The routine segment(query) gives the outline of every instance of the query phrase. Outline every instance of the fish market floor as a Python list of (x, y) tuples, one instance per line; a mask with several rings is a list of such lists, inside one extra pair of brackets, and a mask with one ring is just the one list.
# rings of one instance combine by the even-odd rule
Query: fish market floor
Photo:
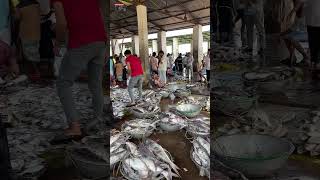
[[(182, 177), (178, 179), (189, 180), (206, 180), (209, 178), (205, 177), (200, 177), (199, 174), (199, 170), (193, 162), (190, 157), (190, 153), (192, 146), (191, 142), (190, 141), (186, 139), (184, 131), (178, 131), (180, 132), (164, 133), (154, 133), (150, 138), (156, 141), (164, 148), (169, 151), (174, 159), (174, 163), (178, 165), (177, 166), (181, 168), (180, 174), (181, 176)], [(161, 108), (162, 109), (166, 109), (167, 104), (170, 104), (170, 100), (166, 99), (163, 99), (160, 104)], [(125, 120), (119, 121), (116, 126), (119, 130), (123, 122), (124, 121), (128, 119), (123, 119)], [(208, 114), (204, 114), (202, 115), (206, 115)], [(186, 169), (187, 171), (183, 170)]]

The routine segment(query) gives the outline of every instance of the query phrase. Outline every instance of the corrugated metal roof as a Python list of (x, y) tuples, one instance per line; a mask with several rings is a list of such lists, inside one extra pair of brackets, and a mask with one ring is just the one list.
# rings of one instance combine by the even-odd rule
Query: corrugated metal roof
[[(147, 6), (148, 14), (148, 21), (149, 33), (154, 33), (158, 32), (162, 30), (166, 31), (189, 28), (194, 26), (195, 24), (208, 25), (210, 24), (210, 0), (146, 0), (145, 5)], [(126, 7), (126, 11), (119, 11), (114, 5), (119, 1), (115, 0), (111, 0), (111, 15), (110, 22), (111, 37), (115, 38), (130, 37), (138, 32), (137, 22), (136, 11), (135, 5), (129, 6)]]

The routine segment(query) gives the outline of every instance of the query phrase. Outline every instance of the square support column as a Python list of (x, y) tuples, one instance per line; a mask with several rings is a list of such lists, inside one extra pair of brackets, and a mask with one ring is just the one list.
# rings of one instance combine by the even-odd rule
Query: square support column
[(192, 53), (194, 58), (194, 62), (193, 67), (195, 73), (197, 71), (197, 67), (200, 62), (201, 64), (201, 62), (203, 58), (203, 40), (202, 25), (195, 25), (193, 28), (192, 46)]
[(157, 53), (158, 55), (158, 47), (157, 40), (152, 40), (152, 51)]
[(140, 49), (139, 44), (139, 36), (138, 35), (134, 35), (132, 38), (132, 45), (133, 53), (138, 55), (140, 58), (139, 47)]
[(117, 54), (118, 56), (121, 52), (120, 51), (120, 44), (118, 39), (113, 39), (112, 42), (112, 51), (113, 55)]
[(173, 54), (173, 56), (175, 60), (178, 56), (179, 52), (179, 43), (178, 38), (173, 38), (173, 47), (172, 45), (173, 51), (172, 50)]
[(145, 85), (149, 84), (150, 77), (149, 66), (149, 62), (148, 36), (148, 31), (147, 12), (147, 8), (145, 5), (141, 5), (141, 4), (136, 6), (137, 13), (138, 27), (139, 47), (139, 51), (140, 59), (142, 60), (143, 64), (145, 81), (144, 82)]
[(166, 45), (166, 33), (165, 31), (162, 31), (158, 32), (158, 51), (162, 50), (164, 53), (166, 57), (166, 51), (167, 53), (166, 48), (167, 48)]

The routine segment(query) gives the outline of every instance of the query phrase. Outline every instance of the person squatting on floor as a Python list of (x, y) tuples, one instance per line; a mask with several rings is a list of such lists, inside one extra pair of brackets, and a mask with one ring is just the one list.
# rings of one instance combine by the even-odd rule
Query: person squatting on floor
[(128, 85), (128, 90), (131, 101), (128, 105), (129, 106), (133, 106), (136, 104), (136, 100), (134, 96), (134, 92), (133, 91), (135, 86), (138, 86), (139, 95), (138, 100), (142, 100), (142, 95), (143, 77), (144, 73), (141, 60), (137, 57), (133, 55), (132, 55), (130, 50), (126, 50), (124, 54), (125, 54), (126, 58), (126, 62), (128, 69), (128, 73), (130, 77), (130, 79)]
[[(106, 34), (104, 26), (103, 17), (101, 12), (100, 5), (97, 0), (51, 0), (56, 14), (56, 35), (58, 44), (64, 44), (67, 30), (68, 30), (68, 50), (63, 59), (61, 64), (59, 76), (57, 80), (57, 91), (68, 121), (69, 127), (65, 131), (65, 135), (73, 137), (74, 136), (81, 136), (82, 134), (79, 121), (80, 119), (79, 115), (75, 107), (75, 103), (72, 97), (72, 87), (76, 78), (78, 77), (83, 69), (87, 67), (88, 75), (88, 86), (92, 94), (92, 103), (96, 118), (100, 120), (103, 113), (103, 109), (104, 101), (102, 85), (102, 75), (104, 63), (106, 47)], [(78, 22), (81, 18), (81, 23)]]

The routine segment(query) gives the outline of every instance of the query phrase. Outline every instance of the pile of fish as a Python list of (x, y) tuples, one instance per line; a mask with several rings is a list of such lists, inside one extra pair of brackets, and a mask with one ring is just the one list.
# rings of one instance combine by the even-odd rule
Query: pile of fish
[(5, 80), (0, 79), (0, 85), (3, 87), (8, 87), (16, 85), (20, 85), (22, 83), (27, 83), (28, 79), (29, 78), (25, 75), (21, 75), (16, 78), (14, 80), (12, 77), (8, 76), (3, 79)]
[(220, 62), (237, 63), (242, 62), (247, 60), (253, 56), (251, 56), (242, 52), (241, 49), (233, 47), (221, 46), (215, 46), (217, 47), (213, 48), (213, 60), (216, 62)]
[(172, 79), (175, 83), (176, 82), (187, 81), (188, 79), (181, 75), (178, 75), (176, 73)]
[(244, 116), (240, 119), (236, 119), (226, 124), (222, 127), (219, 127), (217, 131), (218, 135), (222, 135), (247, 134), (254, 134), (271, 135), (277, 137), (286, 137), (288, 134), (289, 125), (287, 124), (289, 121), (293, 121), (296, 118), (294, 114), (291, 113), (285, 114), (278, 118), (272, 117), (262, 109), (253, 108)]
[[(113, 88), (112, 87), (111, 93), (111, 97), (113, 109), (114, 116), (117, 118), (121, 118), (120, 119), (125, 115), (126, 105), (131, 101), (127, 89)], [(147, 104), (155, 105), (159, 104), (162, 96), (158, 93), (152, 90), (144, 90), (142, 94), (143, 102), (140, 102), (140, 104), (149, 103)], [(134, 91), (134, 96), (137, 97), (138, 97), (138, 91), (136, 88)], [(157, 106), (152, 106), (155, 107)]]
[[(54, 86), (41, 87), (38, 85), (31, 85), (25, 86), (17, 91), (11, 92), (6, 96), (6, 102), (1, 102), (1, 115), (3, 111), (3, 117), (7, 118), (6, 122), (10, 123), (13, 128), (8, 128), (7, 131), (10, 150), (10, 157), (12, 166), (14, 171), (19, 177), (32, 178), (37, 179), (46, 169), (45, 161), (41, 157), (44, 153), (52, 149), (59, 148), (59, 146), (54, 146), (49, 143), (55, 136), (55, 131), (64, 129), (66, 125), (64, 112)], [(81, 123), (86, 123), (93, 118), (93, 112), (91, 108), (91, 95), (86, 85), (76, 84), (73, 89), (76, 106), (78, 108), (81, 118)], [(95, 147), (89, 140), (85, 142)]]
[(128, 154), (128, 152), (126, 148), (128, 137), (123, 134), (124, 133), (119, 132), (117, 133), (111, 134), (110, 141), (110, 167), (112, 168), (124, 159)]
[(158, 105), (147, 103), (141, 103), (136, 106), (129, 108), (131, 113), (137, 117), (138, 118), (151, 118), (155, 116), (159, 111), (160, 113), (160, 107)]
[(177, 89), (174, 93), (175, 96), (180, 98), (187, 97), (191, 95), (191, 91), (186, 89)]
[(193, 147), (191, 151), (191, 157), (195, 164), (196, 164), (200, 171), (200, 176), (208, 176), (210, 180), (210, 140), (207, 138), (196, 137), (193, 141)]
[(320, 111), (316, 110), (311, 112), (311, 118), (308, 120), (306, 120), (304, 125), (300, 127), (300, 132), (298, 136), (300, 140), (300, 142), (294, 142), (299, 144), (297, 150), (300, 154), (308, 152), (312, 156), (316, 156), (320, 155)]
[(210, 110), (210, 97), (206, 96), (198, 96), (192, 95), (187, 97), (186, 97), (182, 99), (177, 103), (178, 105), (181, 104), (193, 104), (201, 106), (203, 110), (204, 110), (209, 112)]
[(174, 163), (171, 156), (166, 149), (165, 149), (160, 145), (156, 142), (150, 139), (147, 139), (137, 147), (135, 144), (129, 142), (126, 144), (130, 155), (122, 163), (120, 172), (125, 178), (130, 180), (151, 179), (161, 179), (165, 178), (167, 180), (172, 180), (172, 177), (179, 177), (179, 167), (176, 165)]
[[(21, 91), (10, 95), (8, 99), (8, 112), (17, 122), (37, 126), (42, 129), (47, 129), (54, 130), (61, 129), (65, 128), (66, 124), (66, 118), (59, 99), (57, 95), (55, 87), (46, 87), (42, 88), (30, 86)], [(93, 112), (91, 108), (91, 98), (90, 93), (88, 89), (78, 85), (73, 88), (74, 98), (75, 96), (76, 107), (78, 108), (81, 118), (84, 123), (88, 121), (93, 118)]]
[(15, 128), (11, 128), (7, 130), (8, 141), (9, 145), (11, 163), (13, 170), (19, 177), (32, 178), (36, 178), (42, 175), (42, 174), (46, 169), (46, 164), (44, 160), (39, 156), (43, 153), (48, 150), (51, 146), (48, 141), (52, 138), (53, 134), (52, 133), (44, 132), (40, 131), (37, 127), (34, 127), (26, 125), (22, 125)]
[(156, 128), (157, 123), (159, 122), (158, 120), (144, 119), (137, 119), (133, 120), (127, 121), (126, 122), (122, 124), (121, 130), (123, 133), (135, 138), (139, 139), (141, 138), (145, 138), (151, 135)]
[(179, 116), (175, 114), (170, 112), (165, 112), (167, 113), (163, 113), (161, 117), (160, 115), (160, 120), (159, 125), (162, 130), (169, 131), (176, 131), (181, 129), (185, 127), (187, 122), (182, 118)]
[(210, 135), (210, 118), (204, 117), (196, 117), (198, 118), (190, 119), (187, 121), (187, 125), (186, 129), (187, 133), (193, 136), (194, 137), (199, 137), (197, 136), (204, 137), (209, 137)]
[(257, 71), (251, 72), (247, 72), (243, 74), (243, 80), (245, 85), (248, 86), (257, 86), (258, 90), (263, 91), (272, 91), (284, 91), (287, 85), (288, 85), (295, 75), (295, 73), (294, 69), (291, 69), (287, 67), (278, 66), (280, 67), (268, 68), (270, 69), (264, 69)]

